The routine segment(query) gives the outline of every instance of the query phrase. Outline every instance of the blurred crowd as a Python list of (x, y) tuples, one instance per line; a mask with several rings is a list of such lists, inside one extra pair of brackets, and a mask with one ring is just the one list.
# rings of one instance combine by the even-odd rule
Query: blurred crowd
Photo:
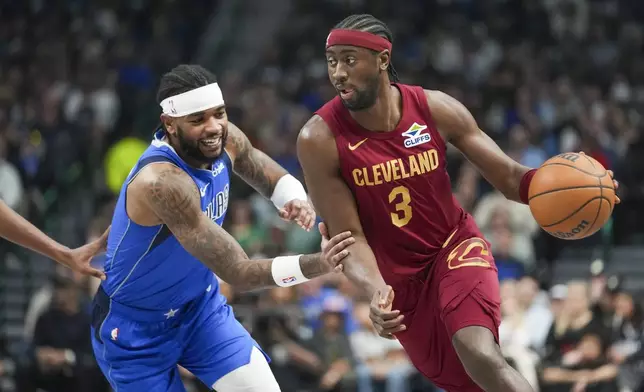
[[(301, 175), (295, 152), (296, 135), (311, 113), (336, 94), (327, 78), (322, 46), (330, 28), (351, 13), (371, 13), (387, 22), (394, 34), (393, 61), (403, 82), (443, 90), (460, 100), (472, 111), (480, 125), (509, 155), (527, 166), (536, 167), (558, 152), (583, 150), (617, 174), (622, 202), (609, 226), (580, 245), (595, 248), (644, 244), (644, 230), (639, 217), (644, 216), (644, 139), (642, 135), (644, 99), (644, 2), (623, 0), (409, 0), (403, 3), (383, 0), (293, 1), (287, 22), (248, 73), (230, 69), (217, 76), (225, 95), (230, 120), (247, 133), (252, 142), (297, 176)], [(66, 244), (77, 245), (100, 234), (109, 223), (115, 195), (158, 124), (159, 109), (154, 100), (158, 76), (181, 62), (189, 62), (218, 2), (214, 0), (192, 0), (189, 6), (177, 1), (62, 0), (50, 1), (1, 2), (0, 8), (0, 198)], [(471, 212), (493, 247), (502, 286), (503, 318), (500, 334), (504, 355), (540, 391), (636, 391), (644, 385), (644, 318), (640, 294), (625, 290), (620, 277), (606, 275), (601, 268), (579, 270), (579, 280), (556, 286), (550, 273), (566, 243), (541, 233), (527, 206), (507, 202), (455, 151), (449, 150), (449, 167), (455, 193), (464, 207)], [(222, 289), (243, 322), (273, 359), (272, 366), (283, 391), (434, 391), (412, 368), (399, 343), (376, 337), (368, 319), (368, 299), (359, 297), (343, 275), (333, 275), (296, 288), (274, 289), (263, 295), (238, 293), (222, 282)], [(95, 364), (89, 343), (88, 305), (97, 283), (52, 267), (50, 282), (30, 291), (20, 338), (2, 335), (0, 347), (0, 391), (99, 391), (108, 389)], [(319, 236), (282, 223), (272, 205), (239, 180), (233, 181), (226, 228), (252, 257), (309, 252), (319, 248)], [(31, 257), (0, 241), (1, 274), (15, 261)], [(187, 371), (181, 370), (189, 389), (204, 390)], [(7, 289), (0, 288), (0, 298), (8, 297)]]

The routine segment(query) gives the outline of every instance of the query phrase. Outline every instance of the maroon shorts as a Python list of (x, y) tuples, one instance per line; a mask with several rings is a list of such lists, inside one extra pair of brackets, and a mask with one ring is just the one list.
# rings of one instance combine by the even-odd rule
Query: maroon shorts
[(424, 273), (403, 283), (396, 284), (394, 288), (395, 296), (393, 308), (401, 311), (405, 316), (406, 332), (396, 334), (416, 368), (437, 386), (449, 392), (466, 392), (483, 391), (469, 378), (452, 345), (452, 337), (460, 329), (470, 326), (480, 326), (490, 329), (498, 343), (498, 329), (500, 322), (500, 300), (498, 274), (488, 243), (483, 238), (470, 216), (456, 230), (446, 242), (442, 250)]

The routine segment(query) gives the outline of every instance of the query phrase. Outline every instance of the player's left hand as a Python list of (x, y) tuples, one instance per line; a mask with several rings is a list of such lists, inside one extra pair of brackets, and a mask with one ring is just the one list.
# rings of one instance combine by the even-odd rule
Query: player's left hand
[(308, 200), (294, 199), (284, 205), (284, 207), (279, 210), (279, 216), (286, 221), (293, 221), (305, 230), (310, 231), (314, 224), (316, 219), (316, 212), (311, 204)]
[(97, 239), (83, 246), (69, 251), (62, 260), (56, 260), (73, 270), (81, 273), (85, 275), (92, 276), (102, 280), (106, 280), (106, 276), (104, 272), (94, 268), (90, 264), (93, 258), (98, 254), (105, 251), (110, 228), (109, 228)]
[(381, 291), (375, 292), (370, 305), (370, 318), (379, 336), (392, 340), (396, 340), (395, 333), (401, 332), (406, 330), (406, 327), (403, 323), (404, 317), (399, 310), (392, 310), (392, 308), (394, 297), (394, 292), (392, 286), (386, 286), (386, 288)]

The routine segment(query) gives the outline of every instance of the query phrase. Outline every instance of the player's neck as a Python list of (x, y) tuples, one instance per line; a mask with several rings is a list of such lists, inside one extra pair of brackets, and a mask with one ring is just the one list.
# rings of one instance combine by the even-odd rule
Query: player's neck
[(352, 117), (365, 129), (375, 132), (389, 132), (394, 130), (398, 125), (402, 116), (402, 99), (401, 92), (387, 80), (385, 84), (381, 85), (380, 93), (374, 105), (368, 109), (362, 111), (350, 112)]

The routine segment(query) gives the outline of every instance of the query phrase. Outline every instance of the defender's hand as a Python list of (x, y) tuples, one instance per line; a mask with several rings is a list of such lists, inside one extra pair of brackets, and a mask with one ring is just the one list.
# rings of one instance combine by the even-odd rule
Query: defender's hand
[(279, 216), (286, 221), (293, 221), (305, 230), (310, 231), (316, 219), (316, 214), (312, 205), (306, 200), (295, 199), (288, 202), (283, 208), (279, 210)]
[(394, 335), (395, 333), (405, 331), (407, 327), (402, 323), (404, 316), (397, 310), (392, 310), (392, 306), (394, 297), (394, 293), (391, 286), (387, 286), (384, 290), (375, 292), (370, 305), (370, 318), (379, 336), (393, 340), (397, 339)]
[(329, 239), (328, 231), (325, 224), (322, 221), (318, 226), (322, 239), (321, 243), (322, 257), (328, 267), (328, 271), (341, 272), (343, 271), (343, 265), (341, 264), (342, 260), (348, 256), (349, 252), (346, 248), (355, 242), (355, 239), (351, 236), (351, 232), (347, 231), (341, 233)]
[(73, 270), (81, 273), (85, 275), (91, 276), (104, 280), (107, 278), (104, 272), (90, 266), (90, 262), (96, 255), (105, 251), (106, 249), (110, 226), (108, 228), (101, 236), (101, 237), (83, 246), (69, 251), (62, 260), (57, 260), (61, 263)]

